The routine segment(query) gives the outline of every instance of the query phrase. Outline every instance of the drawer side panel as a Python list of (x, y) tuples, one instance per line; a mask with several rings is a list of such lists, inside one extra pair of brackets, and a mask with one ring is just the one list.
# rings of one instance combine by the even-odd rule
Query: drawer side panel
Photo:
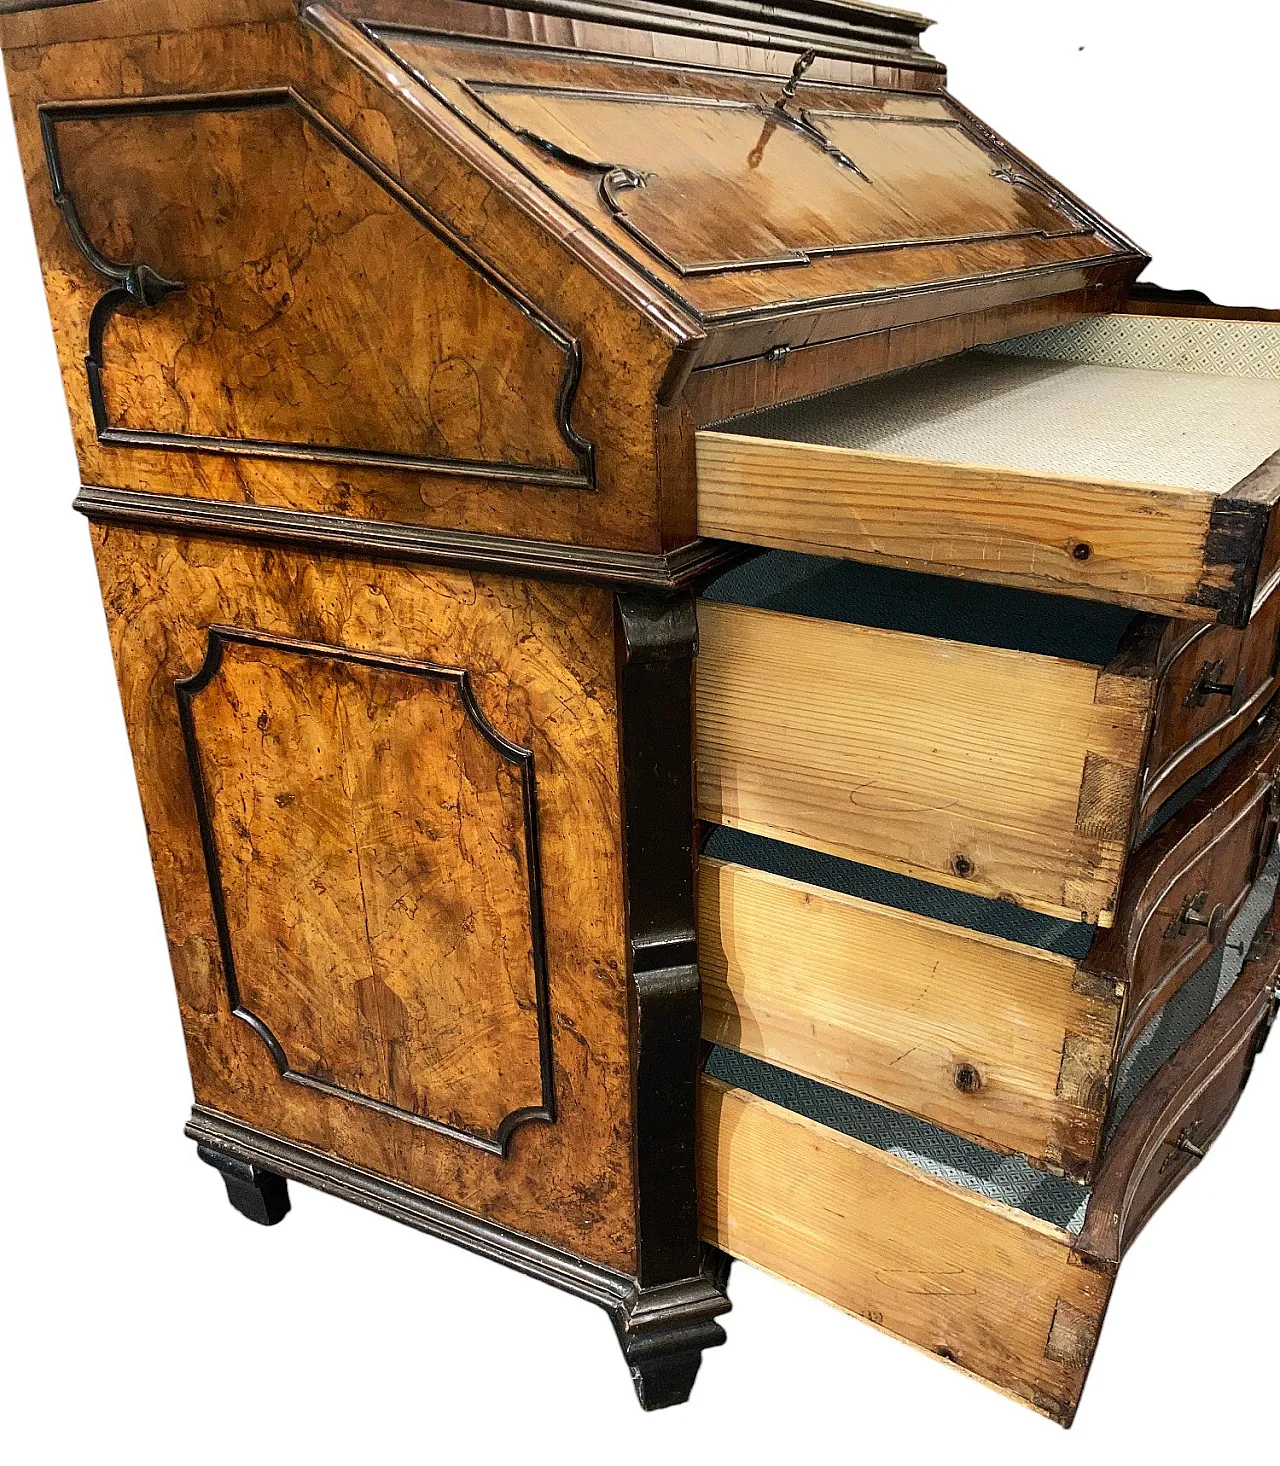
[(1079, 979), (1074, 961), (755, 870), (704, 859), (699, 870), (699, 950), (705, 1038), (944, 1127), (989, 1148), (1024, 1154), (1046, 1168), (1076, 1177), (1092, 1163), (1107, 1109), (1108, 1079), (1119, 1031), (1122, 989), (1116, 983)]
[(702, 1226), (705, 1239), (966, 1370), (1067, 1424), (1083, 1386), (1110, 1291), (1110, 1278), (1075, 1259), (1066, 1233), (913, 1171), (912, 1166), (714, 1080), (704, 1078), (702, 1098)]
[(1142, 700), (1091, 667), (1054, 659), (703, 602), (699, 608), (697, 785), (700, 817), (1069, 918), (1108, 924), (1121, 876), (1150, 715)]

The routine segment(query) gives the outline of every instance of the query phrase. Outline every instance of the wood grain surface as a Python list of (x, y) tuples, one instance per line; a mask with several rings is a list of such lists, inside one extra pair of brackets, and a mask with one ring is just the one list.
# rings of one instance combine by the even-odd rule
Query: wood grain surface
[(897, 455), (765, 439), (703, 430), (697, 433), (699, 532), (774, 548), (829, 554), (1098, 599), (1191, 619), (1211, 620), (1214, 612), (1187, 603), (1205, 586), (1228, 587), (1228, 568), (1206, 565), (1206, 543), (1215, 495), (1199, 490), (1177, 491), (1129, 484), (1094, 482)]
[[(654, 553), (694, 538), (692, 460), (661, 452), (675, 412), (656, 400), (678, 346), (698, 328), (672, 301), (646, 308), (654, 293), (619, 258), (602, 262), (598, 245), (567, 257), (582, 229), (546, 202), (531, 214), (518, 190), (498, 187), (491, 174), (514, 172), (419, 87), (386, 88), (290, 14), (247, 23), (173, 29), (166, 8), (135, 0), (151, 32), (8, 48), (6, 63), (29, 199), (84, 483), (436, 528)], [(54, 202), (37, 116), (39, 105), (181, 95), (203, 99), (283, 86), (295, 92), (422, 209), (429, 211), (581, 348), (583, 367), (571, 417), (576, 432), (599, 446), (596, 493), (457, 472), (429, 474), (397, 467), (99, 443), (84, 373), (89, 319), (105, 284), (77, 249)], [(195, 404), (207, 425), (239, 432), (300, 425), (309, 404), (318, 414), (310, 435), (388, 447), (444, 445), (574, 466), (558, 439), (554, 413), (564, 357), (523, 317), (488, 296), (346, 159), (313, 145), (284, 108), (250, 122), (152, 124), (159, 157), (137, 144), (76, 184), (77, 202), (113, 249), (129, 243), (120, 230), (141, 230), (176, 277), (206, 284), (110, 329), (142, 334), (159, 360), (112, 410), (127, 409), (132, 428), (169, 428)], [(327, 246), (334, 271), (308, 279), (295, 251), (314, 214), (336, 227)], [(114, 12), (121, 30), (132, 24), (121, 0), (102, 0), (62, 15)], [(285, 174), (271, 162), (275, 146), (301, 166)], [(279, 349), (236, 351), (246, 332)], [(188, 171), (180, 150), (204, 137), (215, 152), (192, 151)], [(210, 194), (215, 177), (245, 185)], [(240, 261), (219, 241), (244, 243)], [(296, 362), (283, 349), (290, 342), (304, 350)], [(250, 155), (237, 156), (241, 132)]]
[(1113, 927), (1096, 935), (1082, 968), (1107, 980), (1123, 979), (1127, 985), (1122, 1053), (1139, 1037), (1144, 1026), (1221, 945), (1263, 867), (1275, 841), (1278, 813), (1276, 780), (1280, 769), (1280, 717), (1274, 707), (1246, 737), (1220, 774), (1142, 845), (1131, 860)]
[(1119, 887), (1149, 724), (1150, 679), (1104, 676), (1099, 669), (1057, 659), (703, 601), (699, 606), (701, 649), (697, 670), (699, 812), (702, 818), (1073, 919), (1108, 923)]
[(1094, 1158), (1105, 1116), (1122, 1010), (1123, 984), (1078, 979), (1077, 963), (1071, 959), (745, 867), (703, 858), (699, 872), (699, 961), (703, 984), (704, 1038), (946, 1128), (992, 1149), (1025, 1154), (1048, 1170), (1076, 1172)]
[(1276, 1020), (1280, 971), (1280, 905), (1275, 904), (1251, 945), (1236, 981), (1199, 1031), (1186, 1041), (1143, 1089), (1113, 1136), (1075, 1248), (1079, 1253), (1113, 1269), (1157, 1209), (1198, 1164), (1231, 1117)]
[(1111, 1288), (1111, 1277), (1076, 1258), (1066, 1232), (957, 1186), (934, 1179), (911, 1164), (705, 1076), (702, 1097), (702, 1227), (708, 1242), (801, 1287), (994, 1385), (1062, 1423), (1068, 1423), (1084, 1383)]
[(437, 677), (413, 663), (368, 664), (324, 644), (246, 640), (215, 630), (197, 682), (179, 688), (215, 860), (210, 878), (225, 911), (225, 949), (241, 1008), (265, 1026), (287, 1073), (495, 1145), (520, 1111), (541, 1111), (543, 1104), (541, 890), (525, 827), (525, 779), (536, 771), (502, 751), (473, 719), (460, 680)]
[(582, 466), (559, 428), (559, 397), (571, 371), (569, 350), (522, 305), (340, 147), (340, 140), (284, 93), (266, 91), (254, 106), (209, 99), (204, 109), (138, 110), (99, 118), (65, 114), (54, 126), (64, 183), (93, 244), (110, 259), (142, 261), (185, 286), (156, 309), (116, 313), (106, 329), (103, 380), (108, 420), (115, 428), (225, 440), (229, 447), (258, 439), (275, 447), (397, 455), (449, 465), (505, 467), (518, 479), (538, 468), (577, 478)]
[[(635, 1262), (626, 940), (620, 846), (613, 603), (608, 592), (446, 571), (409, 569), (97, 526), (94, 537), (123, 700), (146, 817), (198, 1103), (293, 1141), (327, 1152), (607, 1265), (630, 1271)], [(204, 664), (211, 625), (469, 670), (483, 716), (507, 739), (532, 750), (537, 779), (557, 1122), (521, 1126), (512, 1136), (509, 1160), (357, 1103), (283, 1079), (261, 1038), (231, 1013), (174, 686)], [(409, 1009), (403, 1014), (382, 986), (369, 985), (363, 1016), (357, 992), (338, 1006), (352, 1024), (387, 1030), (447, 1003), (465, 954), (477, 960), (466, 981), (481, 1022), (488, 1001), (521, 1054), (526, 1053), (527, 933), (515, 909), (511, 791), (500, 784), (481, 799), (450, 779), (450, 757), (490, 780), (499, 773), (482, 749), (439, 741), (409, 755), (405, 744), (421, 721), (443, 734), (456, 714), (420, 690), (403, 705), (398, 681), (337, 689), (315, 670), (247, 662), (235, 667), (238, 713), (223, 692), (217, 718), (201, 729), (213, 742), (221, 840), (232, 858), (231, 891), (236, 920), (259, 921), (243, 869), (251, 844), (268, 858), (252, 877), (277, 889), (293, 877), (293, 909), (322, 972), (349, 990), (371, 973), (357, 912), (381, 913), (383, 929), (371, 946)], [(406, 802), (426, 824), (415, 834), (384, 824), (374, 852), (360, 841), (413, 768), (461, 811)], [(457, 878), (470, 866), (483, 876), (471, 898), (441, 887), (415, 919), (395, 903), (421, 859), (440, 861)], [(492, 1050), (477, 1042), (449, 1081), (480, 1118), (497, 1108)], [(289, 974), (256, 968), (257, 987), (310, 1042), (308, 997)], [(366, 883), (365, 901), (332, 913), (334, 895), (311, 884), (318, 865), (348, 879), (366, 851), (385, 874)], [(276, 793), (312, 803), (311, 844), (283, 819)], [(279, 749), (251, 691), (265, 691), (302, 724), (279, 729)], [(261, 789), (269, 810), (230, 803), (255, 771), (285, 786)], [(344, 715), (370, 723), (344, 755), (332, 744)], [(362, 1083), (378, 1084), (357, 1036), (345, 1061)], [(314, 699), (328, 696), (324, 737), (303, 744)], [(410, 1069), (390, 1091), (408, 1100), (429, 1071)], [(334, 1059), (342, 1029), (323, 1032), (324, 1059)], [(524, 1086), (519, 1061), (501, 1085)], [(429, 837), (430, 827), (454, 841), (451, 853)], [(429, 974), (413, 965), (435, 953), (440, 959)], [(335, 783), (365, 780), (346, 799)], [(272, 926), (253, 932), (272, 943)], [(504, 939), (521, 950), (498, 954)]]
[(1249, 626), (1244, 632), (1222, 626), (1173, 623), (1165, 634), (1158, 663), (1156, 707), (1136, 823), (1140, 826), (1184, 783), (1226, 751), (1273, 698), (1277, 687), (1277, 661), (1280, 656), (1280, 581), (1273, 579), (1259, 594)]

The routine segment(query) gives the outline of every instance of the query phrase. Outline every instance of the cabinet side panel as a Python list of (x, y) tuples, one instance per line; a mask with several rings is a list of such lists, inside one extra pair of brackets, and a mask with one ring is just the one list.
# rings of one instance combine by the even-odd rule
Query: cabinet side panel
[(175, 975), (197, 1102), (262, 1129), (343, 1159), (613, 1268), (634, 1271), (635, 1239), (612, 599), (606, 592), (501, 577), (365, 563), (95, 525), (95, 547)]
[[(5, 59), (26, 182), (83, 481), (98, 486), (425, 528), (655, 554), (662, 547), (657, 396), (684, 325), (642, 314), (566, 253), (561, 220), (533, 219), (468, 161), (403, 97), (386, 91), (293, 20), (10, 50)], [(96, 309), (111, 285), (78, 244), (56, 201), (41, 108), (63, 170), (64, 193), (100, 263), (142, 264), (180, 286), (152, 305), (127, 304), (101, 321), (102, 400), (96, 412), (86, 369)], [(680, 506), (691, 523), (687, 485)]]

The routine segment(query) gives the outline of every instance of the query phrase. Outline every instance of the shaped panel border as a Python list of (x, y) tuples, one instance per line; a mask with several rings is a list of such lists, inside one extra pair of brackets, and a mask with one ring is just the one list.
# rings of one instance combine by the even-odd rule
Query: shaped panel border
[[(457, 77), (457, 84), (472, 103), (505, 132), (567, 167), (599, 177), (597, 192), (611, 219), (653, 257), (682, 279), (770, 269), (803, 267), (821, 258), (964, 244), (1002, 242), (1024, 238), (1064, 239), (1088, 235), (1098, 228), (1069, 196), (1019, 161), (993, 132), (981, 128), (944, 93), (934, 94), (948, 109), (947, 117), (883, 114), (831, 107), (812, 109), (791, 106), (796, 84), (814, 55), (810, 51), (797, 62), (791, 81), (774, 102), (657, 92), (606, 91), (595, 87)], [(760, 119), (761, 132), (756, 151), (762, 152), (774, 130), (788, 129), (827, 157), (838, 170), (866, 180), (865, 171), (826, 134), (821, 123), (828, 119), (890, 124), (947, 130), (962, 135), (989, 158), (991, 178), (1015, 190), (1023, 188), (1041, 195), (1070, 226), (1056, 231), (1031, 228), (901, 238), (788, 249), (774, 256), (736, 260), (680, 260), (660, 245), (628, 216), (622, 194), (647, 187), (652, 175), (620, 163), (573, 153), (529, 128), (513, 122), (488, 98), (506, 94), (559, 97), (613, 104), (684, 107), (691, 110), (740, 112)], [(425, 87), (429, 81), (405, 62), (399, 62)], [(540, 180), (566, 208), (569, 200)]]
[[(487, 263), (462, 236), (411, 194), (348, 136), (291, 87), (279, 87), (232, 92), (183, 94), (43, 104), (38, 110), (42, 141), (53, 197), (75, 246), (94, 271), (110, 284), (91, 312), (85, 366), (97, 440), (109, 446), (190, 451), (464, 476), (545, 486), (594, 490), (597, 486), (595, 445), (576, 430), (571, 420), (583, 366), (582, 344), (543, 312), (521, 289)], [(133, 116), (265, 110), (290, 107), (436, 238), (456, 254), (563, 351), (565, 362), (556, 397), (556, 429), (578, 463), (577, 471), (493, 461), (422, 457), (394, 452), (121, 428), (111, 424), (102, 387), (104, 336), (111, 317), (124, 305), (153, 309), (186, 285), (166, 278), (146, 263), (109, 260), (90, 240), (64, 177), (57, 135), (59, 123)]]
[[(232, 1015), (252, 1029), (266, 1047), (282, 1078), (471, 1145), (506, 1159), (514, 1131), (528, 1122), (556, 1122), (552, 1038), (534, 762), (534, 752), (508, 740), (491, 724), (478, 703), (468, 670), (222, 625), (209, 626), (204, 661), (192, 675), (175, 680), (174, 686), (218, 940), (225, 985)], [(453, 685), (472, 725), (491, 746), (520, 771), (541, 1084), (541, 1104), (514, 1109), (503, 1118), (492, 1137), (447, 1124), (291, 1069), (286, 1051), (264, 1021), (243, 1004), (238, 984), (219, 856), (194, 716), (194, 699), (218, 675), (227, 644), (262, 646), (302, 656), (407, 674)]]

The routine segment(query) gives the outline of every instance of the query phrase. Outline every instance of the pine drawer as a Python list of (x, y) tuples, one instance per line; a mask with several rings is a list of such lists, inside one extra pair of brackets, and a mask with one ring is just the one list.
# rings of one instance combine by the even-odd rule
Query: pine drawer
[[(850, 1118), (839, 1095), (758, 1065), (750, 1087), (706, 1075), (702, 1085), (700, 1144), (701, 1224), (705, 1240), (943, 1358), (1067, 1426), (1079, 1401), (1120, 1261), (1139, 1230), (1203, 1154), (1229, 1118), (1275, 1016), (1280, 943), (1274, 906), (1235, 983), (1208, 1018), (1146, 1082), (1110, 1139), (1105, 1162), (1092, 1192), (1041, 1177), (1012, 1204), (998, 1198), (1020, 1184), (1015, 1162), (976, 1163), (939, 1131), (943, 1148), (930, 1156), (928, 1143), (895, 1141), (897, 1117), (879, 1135), (864, 1115)], [(1178, 996), (1183, 1005), (1199, 983), (1212, 995), (1219, 985), (1216, 961)]]
[(1198, 628), (1109, 606), (776, 552), (739, 567), (708, 587), (698, 607), (700, 648), (697, 663), (697, 793), (700, 818), (1075, 921), (1112, 924), (1128, 854), (1156, 808), (1223, 751), (1265, 707), (1275, 690), (1280, 593), (1269, 594), (1247, 629)]
[(1179, 618), (1244, 626), (1280, 552), (1280, 322), (1117, 315), (1085, 321), (746, 416), (697, 433), (698, 519), (701, 534), (753, 544), (823, 553), (1114, 602)]
[(1222, 944), (1275, 842), (1280, 717), (1273, 711), (1253, 728), (1219, 774), (1148, 841), (1130, 863), (1114, 926), (1107, 930), (1056, 921), (729, 830), (708, 831), (699, 870), (698, 937), (704, 1039), (933, 1123), (996, 1151), (1022, 1154), (1038, 1167), (1085, 1182), (1094, 1176), (1121, 1061), (1148, 1023)]

